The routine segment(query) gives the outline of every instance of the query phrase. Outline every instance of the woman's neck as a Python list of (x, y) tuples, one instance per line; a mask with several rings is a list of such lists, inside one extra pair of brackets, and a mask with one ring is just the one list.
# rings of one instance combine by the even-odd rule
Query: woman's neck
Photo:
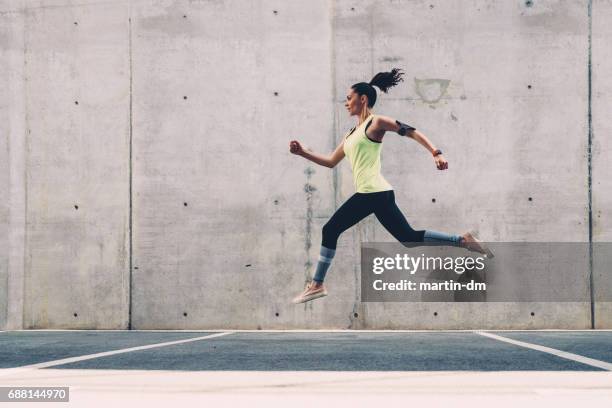
[(358, 121), (358, 126), (362, 124), (372, 113), (369, 108), (366, 108), (360, 113)]

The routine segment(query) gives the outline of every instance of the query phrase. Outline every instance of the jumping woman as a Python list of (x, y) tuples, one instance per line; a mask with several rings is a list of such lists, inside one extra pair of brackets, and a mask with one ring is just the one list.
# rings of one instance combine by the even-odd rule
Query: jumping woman
[(441, 151), (432, 144), (427, 137), (413, 127), (392, 118), (371, 113), (377, 98), (375, 86), (383, 92), (403, 81), (402, 74), (398, 68), (391, 71), (378, 73), (369, 83), (361, 82), (353, 85), (348, 92), (345, 106), (351, 116), (357, 116), (357, 126), (348, 132), (331, 156), (323, 156), (303, 148), (298, 140), (290, 141), (290, 152), (323, 166), (333, 168), (347, 155), (353, 174), (356, 193), (341, 205), (322, 229), (322, 242), (319, 259), (313, 280), (307, 284), (306, 289), (292, 301), (296, 303), (302, 303), (328, 295), (323, 282), (336, 250), (337, 240), (342, 233), (369, 215), (373, 213), (390, 234), (401, 243), (428, 242), (463, 247), (469, 250), (492, 256), (487, 247), (474, 236), (474, 232), (468, 232), (460, 236), (428, 230), (413, 230), (396, 204), (393, 188), (382, 176), (380, 155), (383, 137), (388, 130), (413, 139), (426, 148), (432, 155), (437, 169), (444, 170), (448, 168), (448, 163)]

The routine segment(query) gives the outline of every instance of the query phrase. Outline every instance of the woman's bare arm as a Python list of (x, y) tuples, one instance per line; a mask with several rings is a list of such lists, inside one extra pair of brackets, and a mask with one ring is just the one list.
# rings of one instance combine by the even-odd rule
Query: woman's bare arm
[(423, 134), (417, 130), (416, 129), (410, 132), (409, 137), (410, 137), (416, 141), (424, 147), (432, 154), (437, 150), (436, 148), (430, 140)]
[[(402, 126), (395, 120), (389, 117), (379, 115), (371, 126), (384, 131), (390, 131), (399, 132)], [(406, 134), (406, 136), (412, 138), (428, 150), (433, 155), (437, 149), (433, 143), (422, 133), (414, 128), (410, 128)], [(448, 163), (441, 153), (433, 157), (438, 169), (443, 170), (448, 168)]]
[(326, 156), (313, 152), (302, 147), (298, 141), (290, 141), (290, 152), (299, 155), (313, 162), (326, 167), (332, 168), (336, 166), (345, 156), (343, 149), (343, 142), (339, 144), (335, 150), (330, 156)]

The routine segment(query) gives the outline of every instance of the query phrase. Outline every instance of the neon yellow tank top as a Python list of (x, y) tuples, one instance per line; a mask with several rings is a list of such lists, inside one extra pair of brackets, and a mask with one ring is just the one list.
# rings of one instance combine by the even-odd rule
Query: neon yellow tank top
[(375, 116), (371, 114), (364, 122), (346, 135), (344, 139), (343, 149), (346, 156), (350, 161), (356, 192), (361, 193), (368, 193), (392, 190), (393, 188), (384, 178), (381, 173), (381, 164), (380, 155), (382, 143), (372, 141), (366, 135), (365, 129)]

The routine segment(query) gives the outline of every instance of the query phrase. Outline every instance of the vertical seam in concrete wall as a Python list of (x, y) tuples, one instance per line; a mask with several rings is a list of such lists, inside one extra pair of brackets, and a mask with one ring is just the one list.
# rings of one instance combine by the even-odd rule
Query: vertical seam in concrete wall
[[(132, 87), (133, 82), (132, 77), (133, 73), (132, 58), (132, 36), (131, 15), (128, 19), (128, 33), (129, 37), (128, 41), (129, 55), (129, 85), (130, 89), (129, 96), (129, 170), (129, 221), (128, 225), (129, 233), (129, 274), (128, 305), (128, 329), (132, 330), (132, 307), (133, 267), (133, 238), (132, 234), (133, 216), (133, 208), (132, 204), (133, 200), (132, 194), (133, 186), (132, 180), (133, 179), (132, 148), (133, 122), (133, 110)], [(131, 14), (131, 6), (130, 8), (130, 16)]]
[(588, 0), (588, 5), (588, 145), (587, 152), (588, 174), (588, 225), (589, 247), (589, 276), (590, 296), (591, 318), (591, 329), (595, 328), (594, 286), (593, 277), (593, 230), (592, 207), (592, 140), (593, 136), (592, 121), (592, 0)]

